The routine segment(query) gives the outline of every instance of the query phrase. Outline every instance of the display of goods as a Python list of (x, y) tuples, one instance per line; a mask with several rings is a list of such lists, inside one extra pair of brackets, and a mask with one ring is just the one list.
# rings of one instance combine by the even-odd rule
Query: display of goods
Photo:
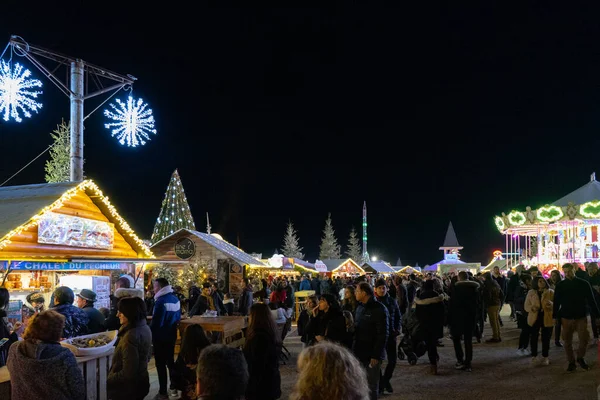
[[(5, 280), (4, 287), (7, 289), (12, 289), (14, 286), (14, 282), (7, 280), (6, 282)], [(10, 278), (10, 275), (9, 276)]]
[(35, 279), (31, 279), (29, 282), (29, 287), (32, 288), (38, 288), (40, 286), (40, 282), (39, 281)]
[(64, 340), (59, 343), (63, 346), (70, 349), (75, 356), (84, 356), (100, 354), (111, 349), (116, 341), (118, 330), (114, 330), (112, 331), (105, 332), (98, 334), (91, 334)]
[(15, 274), (9, 274), (7, 277), (7, 279), (8, 281), (13, 282), (17, 280), (18, 279), (20, 279), (20, 275), (17, 279), (17, 276), (19, 275)]
[(42, 283), (47, 283), (49, 278), (50, 277), (46, 276), (43, 275), (39, 277), (39, 282)]
[(15, 281), (14, 284), (14, 288), (17, 289), (21, 289), (22, 287), (22, 283), (19, 279), (19, 281)]

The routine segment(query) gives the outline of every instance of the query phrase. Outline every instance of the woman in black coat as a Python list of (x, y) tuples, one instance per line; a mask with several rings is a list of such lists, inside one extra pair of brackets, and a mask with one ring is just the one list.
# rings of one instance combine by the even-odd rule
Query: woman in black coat
[(346, 320), (334, 295), (330, 294), (322, 294), (317, 307), (309, 311), (310, 319), (306, 329), (309, 337), (314, 337), (317, 343), (324, 340), (332, 341), (339, 343), (343, 343), (346, 337)]
[(148, 393), (150, 388), (148, 369), (148, 363), (151, 353), (152, 333), (146, 322), (146, 308), (145, 303), (140, 297), (124, 297), (118, 303), (118, 315), (121, 325), (111, 367), (107, 379), (107, 391), (109, 400), (143, 400)]
[(416, 316), (421, 326), (421, 330), (423, 333), (423, 338), (427, 346), (428, 357), (431, 365), (431, 374), (437, 375), (437, 362), (438, 358), (437, 347), (437, 343), (438, 339), (443, 337), (444, 317), (445, 317), (444, 298), (443, 294), (438, 294), (434, 289), (434, 284), (433, 280), (426, 280), (423, 284), (418, 296), (415, 300), (416, 308)]
[(281, 340), (269, 307), (263, 303), (256, 303), (250, 308), (250, 312), (245, 344), (243, 350), (247, 362), (249, 374), (249, 379), (246, 391), (246, 400), (272, 400), (279, 399), (281, 395), (281, 380), (279, 370), (279, 355), (281, 351)]

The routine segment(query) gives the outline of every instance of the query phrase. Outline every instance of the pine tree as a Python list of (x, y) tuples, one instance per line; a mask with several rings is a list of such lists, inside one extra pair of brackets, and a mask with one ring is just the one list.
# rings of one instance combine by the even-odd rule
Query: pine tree
[(285, 257), (288, 257), (302, 259), (304, 258), (304, 254), (302, 252), (303, 248), (299, 246), (299, 241), (296, 230), (295, 230), (291, 221), (288, 222), (288, 223), (283, 245), (281, 252)]
[(323, 233), (324, 234), (320, 248), (320, 253), (319, 257), (321, 260), (328, 259), (339, 259), (341, 256), (341, 246), (339, 245), (335, 236), (335, 232), (333, 228), (331, 217), (331, 212), (328, 215)]
[(69, 124), (62, 120), (55, 130), (50, 134), (54, 142), (49, 152), (50, 154), (50, 159), (46, 161), (45, 168), (46, 173), (45, 178), (46, 182), (51, 183), (63, 182), (70, 181), (70, 128)]
[(362, 249), (354, 227), (352, 227), (350, 233), (348, 241), (346, 256), (350, 258), (356, 262), (359, 263), (362, 258)]
[(177, 277), (175, 270), (171, 266), (167, 264), (159, 264), (152, 268), (152, 279), (165, 278), (169, 283), (169, 285), (176, 285)]
[(155, 225), (151, 239), (152, 245), (180, 229), (186, 229), (195, 230), (195, 224), (189, 208), (182, 184), (177, 170), (175, 170), (172, 175), (164, 198), (159, 216)]

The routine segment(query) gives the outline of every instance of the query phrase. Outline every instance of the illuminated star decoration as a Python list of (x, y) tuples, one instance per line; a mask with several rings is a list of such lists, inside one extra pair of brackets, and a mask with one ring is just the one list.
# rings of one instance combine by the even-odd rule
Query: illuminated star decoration
[(152, 110), (148, 108), (141, 98), (136, 101), (130, 95), (126, 103), (116, 99), (117, 105), (110, 103), (111, 110), (105, 110), (103, 115), (115, 121), (105, 124), (105, 128), (111, 129), (112, 137), (116, 137), (120, 144), (132, 147), (146, 144), (146, 140), (150, 140), (150, 133), (156, 134), (156, 129), (154, 129), (154, 118), (152, 114)]
[(31, 72), (16, 63), (12, 69), (10, 64), (2, 60), (0, 66), (0, 111), (3, 115), (3, 119), (7, 121), (11, 118), (18, 122), (22, 121), (20, 113), (29, 119), (32, 115), (30, 111), (38, 112), (43, 105), (35, 100), (42, 91), (29, 90), (36, 87), (42, 87), (42, 81), (35, 79), (30, 79)]

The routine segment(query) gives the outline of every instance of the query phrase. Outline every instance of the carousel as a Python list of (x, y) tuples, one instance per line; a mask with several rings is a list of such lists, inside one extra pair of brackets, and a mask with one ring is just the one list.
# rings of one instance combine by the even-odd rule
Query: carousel
[(600, 185), (593, 172), (588, 183), (554, 202), (535, 209), (526, 206), (525, 211), (513, 210), (495, 217), (494, 221), (497, 228), (505, 237), (506, 254), (511, 254), (506, 258), (507, 268), (513, 268), (520, 264), (531, 266), (535, 265), (545, 274), (567, 262), (582, 264), (586, 262), (600, 261), (598, 250), (599, 246), (598, 229), (600, 225)]

